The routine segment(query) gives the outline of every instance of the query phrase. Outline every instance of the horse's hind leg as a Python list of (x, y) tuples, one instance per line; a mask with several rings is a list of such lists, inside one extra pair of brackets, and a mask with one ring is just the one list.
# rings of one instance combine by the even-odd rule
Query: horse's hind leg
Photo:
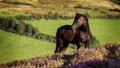
[(77, 45), (77, 49), (78, 51), (81, 46), (83, 44), (80, 42), (78, 42)]
[(63, 47), (61, 49), (62, 52), (64, 52), (68, 46), (69, 43), (64, 41), (63, 43)]
[(63, 40), (61, 38), (57, 38), (56, 43), (56, 49), (54, 53), (60, 53), (61, 51), (62, 46), (63, 44)]

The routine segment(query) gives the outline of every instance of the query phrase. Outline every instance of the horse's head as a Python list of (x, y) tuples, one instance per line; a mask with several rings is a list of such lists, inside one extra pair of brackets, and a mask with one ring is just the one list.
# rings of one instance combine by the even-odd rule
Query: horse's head
[(76, 15), (74, 21), (72, 25), (72, 29), (75, 30), (79, 28), (80, 26), (88, 22), (87, 17), (86, 16), (82, 14), (76, 13)]

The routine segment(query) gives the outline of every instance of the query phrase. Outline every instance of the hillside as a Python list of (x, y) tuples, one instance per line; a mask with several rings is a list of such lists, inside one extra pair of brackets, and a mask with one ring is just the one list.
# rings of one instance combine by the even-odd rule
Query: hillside
[(38, 40), (23, 36), (20, 36), (12, 33), (6, 32), (2, 30), (0, 30), (0, 63), (10, 62), (10, 61), (22, 59), (30, 58), (38, 56), (44, 56), (42, 55), (52, 54), (54, 53), (55, 45), (56, 44), (44, 41)]
[(103, 45), (102, 47), (97, 47), (93, 48), (85, 49), (84, 48), (77, 51), (75, 51), (69, 54), (60, 54), (48, 55), (43, 57), (39, 57), (23, 60), (18, 60), (8, 63), (4, 64), (0, 64), (0, 67), (5, 68), (10, 68), (8, 67), (13, 68), (120, 68), (120, 45), (116, 44), (105, 44), (107, 45)]
[(108, 15), (119, 15), (120, 13), (120, 5), (117, 4), (111, 0), (98, 0), (100, 1), (96, 0), (63, 0), (65, 1), (61, 0), (1, 0), (0, 5), (1, 12), (18, 12), (30, 14), (48, 14), (46, 13), (51, 12), (56, 13), (56, 12), (62, 15), (71, 16), (73, 16), (75, 12), (77, 12), (85, 14), (89, 14), (89, 15), (94, 17), (95, 16), (99, 16), (99, 15), (103, 16)]

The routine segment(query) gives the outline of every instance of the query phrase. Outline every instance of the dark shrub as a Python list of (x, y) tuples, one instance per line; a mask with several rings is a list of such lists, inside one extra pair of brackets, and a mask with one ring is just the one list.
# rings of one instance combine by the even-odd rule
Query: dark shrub
[(16, 27), (15, 27), (18, 34), (23, 34), (24, 32), (25, 26), (21, 23), (16, 24)]
[(24, 31), (25, 35), (30, 36), (32, 36), (32, 26), (30, 24), (26, 24), (25, 27), (25, 33)]
[(39, 39), (39, 35), (40, 33), (37, 28), (33, 28), (32, 31), (32, 36), (35, 38)]
[(98, 44), (100, 44), (100, 43), (95, 36), (93, 36), (90, 42), (90, 46), (92, 47)]

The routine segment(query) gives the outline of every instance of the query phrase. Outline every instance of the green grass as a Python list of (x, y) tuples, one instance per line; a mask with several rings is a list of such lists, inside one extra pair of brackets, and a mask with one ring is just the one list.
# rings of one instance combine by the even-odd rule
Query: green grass
[[(119, 39), (120, 35), (120, 22), (119, 24), (120, 20), (120, 19), (90, 19), (89, 22), (90, 28), (93, 35), (97, 37), (96, 38), (100, 41), (101, 44), (108, 43), (120, 43), (120, 37)], [(39, 20), (41, 21), (37, 20), (33, 20), (31, 21), (25, 21), (25, 22), (33, 25), (33, 26), (38, 28), (40, 32), (51, 35), (55, 36), (57, 28), (63, 25), (68, 24), (72, 24), (73, 20)]]
[[(27, 59), (39, 56), (50, 55), (48, 54), (53, 54), (56, 46), (55, 47), (55, 43), (52, 43), (44, 41), (34, 39), (24, 36), (20, 36), (12, 33), (6, 32), (2, 30), (0, 30), (0, 63), (4, 63), (14, 61), (12, 60), (16, 60)], [(68, 52), (72, 51), (72, 49), (68, 48), (66, 52)]]
[(120, 43), (120, 25), (119, 21), (120, 23), (120, 19), (90, 19), (90, 27), (93, 35), (95, 35), (100, 42), (102, 43), (100, 44), (109, 43)]
[(42, 33), (43, 33), (55, 36), (56, 34), (56, 32), (57, 28), (58, 28), (63, 25), (68, 24), (72, 24), (72, 21), (74, 20), (31, 20), (29, 21), (24, 21), (27, 23), (32, 25), (37, 28), (38, 28), (38, 30)]
[(10, 33), (0, 30), (0, 63), (9, 62), (15, 60), (24, 59), (33, 57), (45, 55), (54, 53), (55, 45), (54, 43), (47, 42), (34, 39), (25, 37), (23, 36), (21, 36)]
[[(25, 22), (30, 24), (37, 28), (38, 28), (39, 31), (43, 33), (55, 36), (57, 28), (58, 28), (63, 25), (68, 24), (70, 24), (71, 23), (71, 20), (66, 20), (68, 21), (64, 20), (43, 20), (37, 21), (39, 20), (35, 20), (31, 21), (25, 21)], [(69, 22), (70, 22), (70, 23), (69, 23)]]

